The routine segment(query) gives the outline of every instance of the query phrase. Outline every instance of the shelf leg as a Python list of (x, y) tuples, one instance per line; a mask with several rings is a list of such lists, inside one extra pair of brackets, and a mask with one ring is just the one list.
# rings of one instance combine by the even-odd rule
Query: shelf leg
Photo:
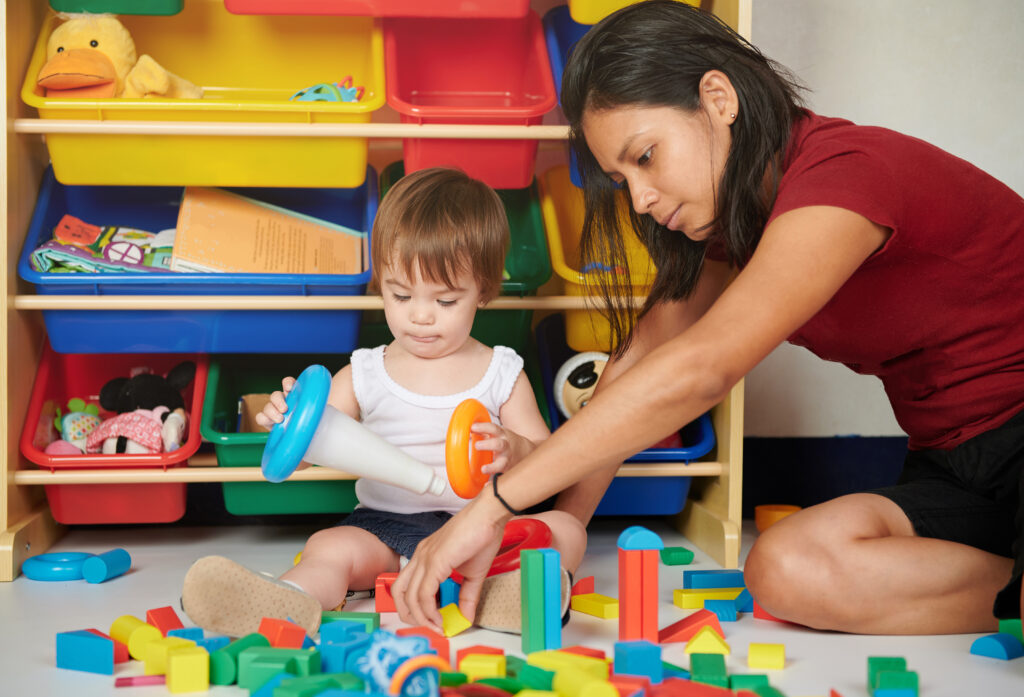
[(44, 502), (22, 519), (0, 533), (0, 582), (13, 581), (20, 572), (21, 564), (27, 557), (42, 553), (52, 546), (65, 532), (66, 528), (55, 521), (50, 512), (49, 508)]
[(718, 514), (703, 502), (691, 499), (687, 503), (683, 511), (675, 517), (675, 528), (724, 568), (733, 569), (738, 567), (740, 544), (740, 526), (736, 522), (723, 517)]

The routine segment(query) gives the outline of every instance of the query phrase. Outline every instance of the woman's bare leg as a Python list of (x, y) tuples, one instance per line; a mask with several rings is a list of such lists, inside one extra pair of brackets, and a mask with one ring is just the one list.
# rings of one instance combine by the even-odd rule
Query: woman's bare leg
[(892, 500), (876, 494), (854, 494), (823, 503), (785, 518), (764, 532), (754, 545), (745, 564), (745, 576), (749, 589), (758, 603), (775, 616), (815, 628), (867, 634), (933, 634), (995, 631), (998, 624), (991, 611), (995, 596), (1009, 580), (1013, 561), (960, 543), (915, 536), (909, 519)]

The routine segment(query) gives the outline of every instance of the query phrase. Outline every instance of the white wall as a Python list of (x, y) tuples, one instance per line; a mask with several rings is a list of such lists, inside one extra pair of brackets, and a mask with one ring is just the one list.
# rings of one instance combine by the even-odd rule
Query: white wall
[[(1024, 195), (1024, 10), (1022, 0), (987, 0), (973, 3), (948, 0), (753, 0), (752, 42), (767, 55), (791, 69), (811, 90), (806, 96), (809, 107), (825, 115), (845, 117), (859, 123), (889, 127), (929, 141), (982, 167)], [(771, 355), (746, 379), (746, 435), (767, 436), (901, 435), (878, 379), (859, 376), (840, 365), (822, 362), (806, 350), (786, 344)]]

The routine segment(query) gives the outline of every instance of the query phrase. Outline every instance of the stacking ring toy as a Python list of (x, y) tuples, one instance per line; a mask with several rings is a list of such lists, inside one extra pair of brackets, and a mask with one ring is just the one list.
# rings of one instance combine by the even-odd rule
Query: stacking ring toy
[(436, 655), (425, 654), (411, 657), (399, 665), (392, 677), (388, 694), (393, 695), (399, 695), (407, 678), (417, 671), (426, 668), (435, 668), (442, 672), (451, 672), (451, 667), (449, 663)]
[(283, 482), (297, 469), (315, 434), (326, 404), (331, 383), (331, 373), (325, 366), (314, 364), (306, 368), (299, 376), (286, 398), (287, 407), (283, 420), (272, 429), (262, 456), (261, 467), (264, 477), (271, 482)]
[(475, 444), (486, 436), (470, 432), (471, 426), (476, 423), (490, 423), (490, 416), (485, 406), (475, 399), (467, 399), (457, 406), (450, 421), (447, 433), (445, 454), (447, 475), (453, 491), (462, 498), (472, 498), (477, 495), (490, 478), (482, 470), (483, 466), (493, 461), (493, 452), (476, 450)]
[(83, 565), (85, 560), (94, 556), (93, 554), (81, 552), (66, 552), (62, 553), (45, 553), (28, 558), (22, 563), (21, 572), (27, 578), (37, 581), (70, 581), (83, 579)]
[[(551, 546), (552, 538), (551, 530), (543, 521), (533, 518), (515, 518), (506, 523), (499, 552), (495, 557), (489, 570), (487, 576), (493, 576), (520, 568), (520, 551), (526, 549), (539, 549)], [(456, 583), (462, 583), (464, 577), (457, 572), (452, 572), (451, 577)]]

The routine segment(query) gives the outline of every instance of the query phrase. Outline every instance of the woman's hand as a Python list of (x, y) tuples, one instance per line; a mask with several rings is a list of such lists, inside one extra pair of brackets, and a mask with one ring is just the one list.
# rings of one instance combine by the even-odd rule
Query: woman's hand
[(419, 543), (413, 557), (394, 583), (391, 590), (400, 619), (406, 623), (429, 626), (443, 633), (442, 619), (438, 610), (435, 596), (441, 583), (456, 569), (465, 577), (459, 591), (459, 609), (468, 620), (474, 620), (482, 585), (501, 544), (506, 520), (510, 517), (486, 489), (481, 494), (436, 532)]
[(255, 418), (257, 424), (269, 430), (277, 423), (283, 422), (284, 414), (287, 410), (286, 398), (288, 394), (295, 385), (296, 379), (292, 377), (285, 377), (282, 381), (282, 391), (276, 391), (271, 394), (270, 401), (266, 404), (264, 408)]
[(477, 441), (474, 447), (480, 451), (491, 451), (493, 455), (492, 462), (482, 467), (481, 471), (486, 474), (492, 474), (502, 472), (510, 468), (520, 461), (535, 449), (536, 445), (528, 439), (491, 422), (477, 422), (472, 425), (470, 431), (475, 434), (487, 437), (483, 440)]

